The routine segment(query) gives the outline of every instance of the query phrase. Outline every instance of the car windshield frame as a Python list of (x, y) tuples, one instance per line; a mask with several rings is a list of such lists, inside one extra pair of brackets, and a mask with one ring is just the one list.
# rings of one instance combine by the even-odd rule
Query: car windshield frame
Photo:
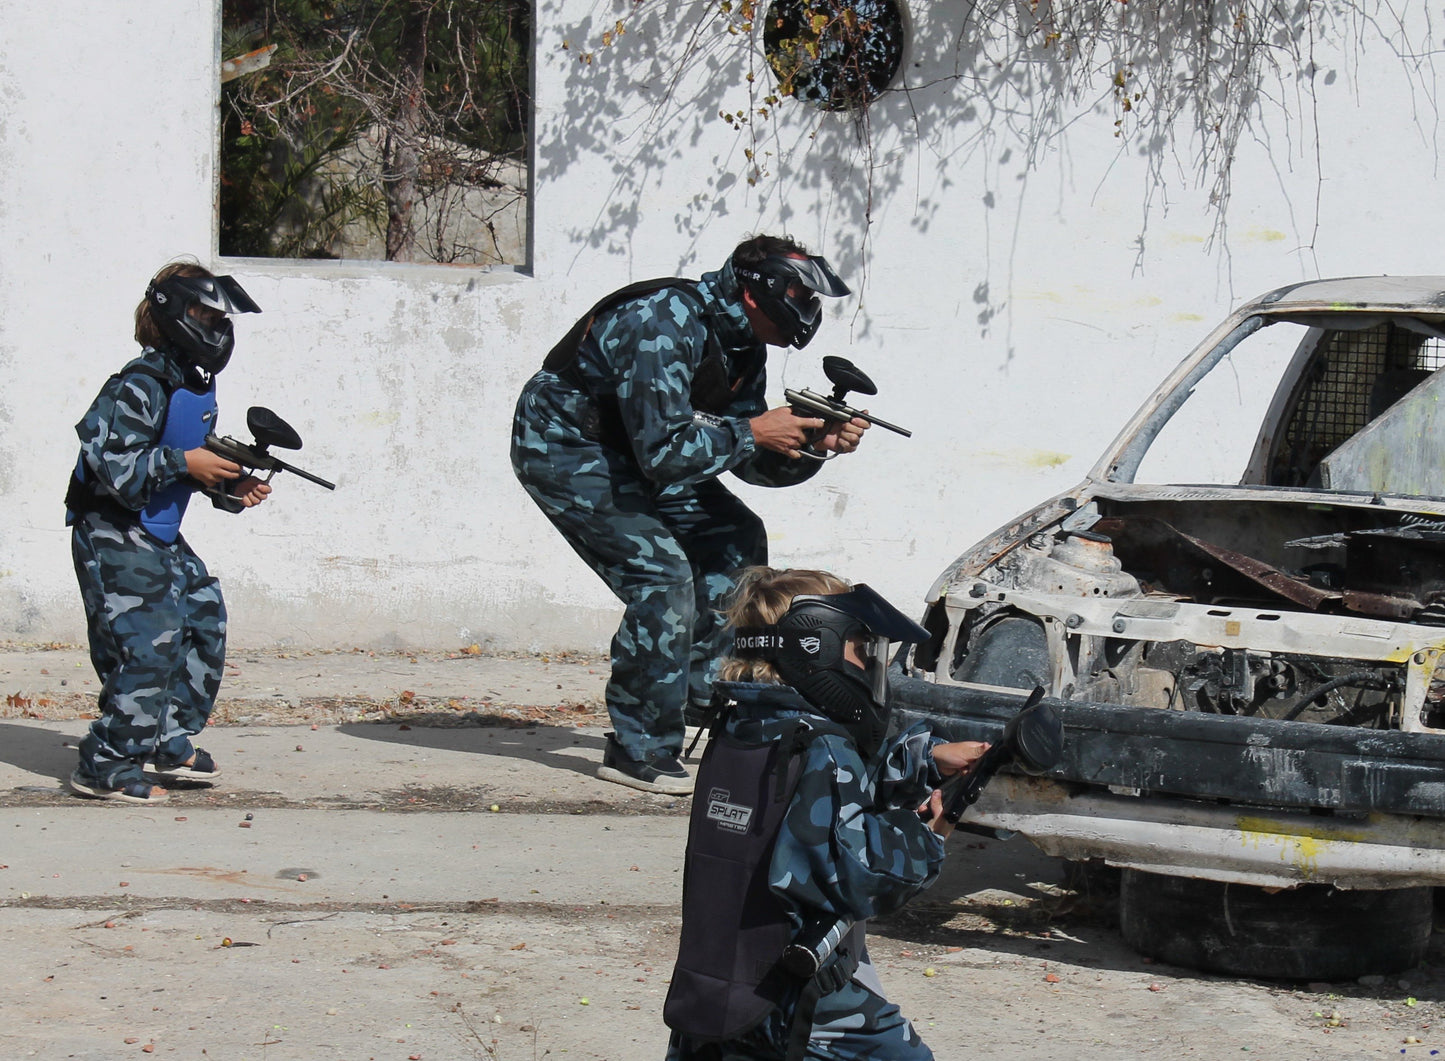
[(1126, 424), (1089, 473), (1089, 479), (1107, 488), (1131, 490), (1166, 490), (1172, 485), (1226, 492), (1264, 490), (1336, 495), (1445, 501), (1445, 495), (1368, 490), (1360, 491), (1313, 486), (1265, 486), (1243, 483), (1140, 484), (1135, 481), (1145, 458), (1168, 423), (1194, 394), (1195, 388), (1247, 339), (1269, 325), (1286, 321), (1314, 329), (1360, 330), (1382, 320), (1403, 323), (1409, 331), (1445, 339), (1445, 277), (1368, 277), (1310, 282), (1273, 291), (1239, 308), (1210, 332), (1170, 374)]

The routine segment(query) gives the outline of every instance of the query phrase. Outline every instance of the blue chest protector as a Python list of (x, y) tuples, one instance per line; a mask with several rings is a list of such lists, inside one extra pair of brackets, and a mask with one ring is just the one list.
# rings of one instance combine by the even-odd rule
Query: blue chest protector
[[(66, 499), (69, 517), (96, 510), (120, 525), (130, 525), (137, 522), (153, 537), (165, 544), (172, 544), (179, 536), (181, 522), (192, 495), (199, 487), (194, 480), (184, 478), (152, 494), (147, 504), (138, 512), (124, 508), (94, 482), (81, 456), (78, 461)], [(158, 380), (166, 394), (167, 408), (158, 446), (189, 450), (201, 446), (207, 434), (213, 432), (217, 413), (214, 378), (203, 392), (174, 386), (149, 365), (136, 364), (122, 370), (118, 377), (130, 373), (143, 374)]]
[[(165, 447), (175, 447), (184, 451), (202, 446), (206, 435), (213, 430), (217, 412), (214, 379), (206, 391), (199, 393), (183, 387), (175, 390), (169, 397), (166, 417), (159, 444)], [(197, 488), (195, 481), (186, 477), (155, 493), (139, 514), (140, 523), (148, 532), (167, 544), (174, 542), (179, 535), (181, 522), (191, 497)]]

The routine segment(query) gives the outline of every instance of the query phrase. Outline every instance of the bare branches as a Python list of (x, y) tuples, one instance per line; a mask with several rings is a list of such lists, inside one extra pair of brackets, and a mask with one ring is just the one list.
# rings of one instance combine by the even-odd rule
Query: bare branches
[[(1433, 86), (1434, 42), (1409, 40), (1420, 19), (1404, 20), (1402, 0), (977, 0), (955, 5), (911, 5), (909, 63), (887, 91), (864, 90), (866, 53), (880, 53), (885, 35), (873, 31), (883, 0), (637, 0), (624, 23), (609, 31), (604, 50), (624, 31), (677, 42), (659, 109), (685, 84), (748, 94), (745, 107), (729, 102), (710, 111), (751, 138), (749, 183), (767, 175), (757, 161), (759, 121), (772, 126), (779, 98), (796, 92), (821, 108), (846, 109), (859, 139), (861, 164), (871, 176), (867, 193), (855, 206), (865, 227), (873, 216), (875, 136), (894, 136), (882, 114), (903, 114), (919, 141), (946, 128), (955, 141), (1011, 134), (1034, 164), (1086, 115), (1110, 114), (1121, 154), (1142, 157), (1149, 177), (1143, 193), (1145, 217), (1182, 180), (1206, 191), (1215, 220), (1214, 238), (1223, 235), (1238, 154), (1247, 139), (1283, 125), (1287, 140), (1314, 130), (1317, 77), (1327, 85), (1337, 72), (1317, 70), (1315, 56), (1321, 42), (1364, 63), (1362, 40), (1371, 38), (1370, 62), (1393, 54), (1414, 86)], [(768, 46), (772, 89), (753, 84), (749, 62), (746, 87), (738, 81), (740, 63), (707, 65), (699, 44), (704, 23), (716, 29), (707, 42), (756, 54)], [(800, 88), (819, 56), (831, 48), (841, 71), (841, 89)], [(1415, 119), (1424, 128), (1440, 121), (1434, 91), (1415, 94)], [(841, 124), (822, 114), (812, 127), (834, 134)], [(594, 54), (584, 43), (577, 49), (590, 68)]]
[[(526, 0), (354, 0), (345, 4), (319, 4), (301, 0), (225, 1), (224, 15), (239, 44), (259, 39), (278, 46), (273, 61), (264, 73), (227, 84), (224, 97), (222, 231), (240, 245), (226, 253), (293, 253), (414, 260), (493, 262), (524, 260), (526, 123), (530, 54), (530, 6)], [(327, 200), (349, 203), (352, 212), (319, 217)], [(308, 228), (309, 246), (296, 247), (297, 225)], [(497, 225), (499, 212), (512, 214), (511, 224)], [(241, 24), (241, 9), (253, 12), (252, 22)]]

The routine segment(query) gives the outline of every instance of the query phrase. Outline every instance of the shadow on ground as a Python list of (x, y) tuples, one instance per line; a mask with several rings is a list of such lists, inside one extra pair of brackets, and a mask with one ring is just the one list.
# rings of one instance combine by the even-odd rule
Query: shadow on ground
[(553, 769), (593, 776), (601, 759), (606, 738), (600, 733), (587, 732), (564, 726), (526, 725), (481, 725), (437, 727), (406, 724), (348, 723), (336, 727), (338, 732), (353, 737), (433, 750), (505, 757), (531, 762)]
[(896, 913), (870, 923), (870, 934), (896, 943), (980, 951), (1039, 959), (1041, 977), (1047, 973), (1043, 963), (1059, 963), (1138, 974), (1166, 988), (1171, 981), (1213, 981), (1252, 984), (1271, 993), (1324, 994), (1341, 998), (1397, 1002), (1405, 998), (1445, 1003), (1445, 933), (1436, 927), (1424, 963), (1399, 973), (1328, 982), (1241, 977), (1175, 966), (1141, 956), (1124, 941), (1119, 932), (1119, 871), (1099, 863), (1073, 862), (1045, 855), (1021, 836), (1005, 841), (956, 834), (950, 841), (949, 857), (940, 879), (931, 889)]
[(78, 756), (75, 738), (36, 724), (25, 725), (0, 722), (0, 760), (25, 771), (53, 778), (62, 783), (75, 768)]

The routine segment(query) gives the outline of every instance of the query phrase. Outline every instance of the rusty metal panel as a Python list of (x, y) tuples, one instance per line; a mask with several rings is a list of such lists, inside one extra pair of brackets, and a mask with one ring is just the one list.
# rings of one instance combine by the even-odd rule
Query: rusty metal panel
[[(1445, 736), (1278, 720), (1117, 706), (1050, 699), (1066, 726), (1062, 762), (1047, 776), (1064, 782), (1260, 807), (1322, 808), (1338, 812), (1384, 812), (1445, 818)], [(1023, 693), (936, 684), (896, 672), (890, 698), (899, 719), (921, 719), (950, 740), (987, 740), (997, 736), (1022, 701)]]

